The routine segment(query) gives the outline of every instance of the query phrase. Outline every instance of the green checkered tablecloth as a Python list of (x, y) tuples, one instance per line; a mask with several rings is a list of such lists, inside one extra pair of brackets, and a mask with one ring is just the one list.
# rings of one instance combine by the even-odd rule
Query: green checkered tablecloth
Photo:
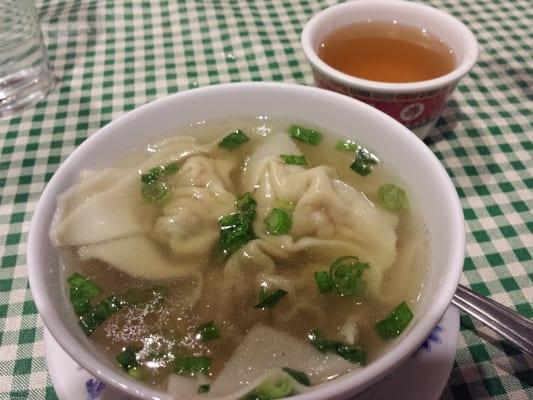
[[(293, 82), (312, 85), (312, 74), (298, 43), (303, 24), (314, 14), (335, 0), (286, 0), (226, 1), (130, 0), (45, 0), (37, 3), (53, 68), (60, 79), (58, 86), (46, 99), (18, 116), (0, 121), (0, 399), (56, 399), (47, 371), (43, 348), (43, 327), (29, 292), (26, 265), (26, 243), (30, 221), (41, 192), (62, 161), (89, 135), (113, 119), (142, 104), (175, 92), (222, 82), (256, 80)], [(516, 310), (528, 318), (533, 318), (533, 161), (533, 52), (532, 3), (527, 0), (427, 0), (430, 4), (457, 16), (473, 30), (481, 46), (480, 59), (469, 75), (462, 80), (427, 143), (445, 166), (459, 192), (467, 224), (467, 252), (462, 283)], [(459, 399), (522, 399), (533, 398), (533, 359), (516, 351), (488, 330), (463, 315), (456, 361), (443, 397)]]

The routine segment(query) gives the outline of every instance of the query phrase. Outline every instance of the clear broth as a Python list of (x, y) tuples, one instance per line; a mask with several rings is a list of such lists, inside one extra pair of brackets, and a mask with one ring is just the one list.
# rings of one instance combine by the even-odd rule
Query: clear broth
[[(375, 322), (384, 317), (393, 306), (405, 299), (414, 310), (421, 293), (427, 262), (425, 230), (421, 218), (411, 210), (417, 207), (412, 203), (410, 209), (401, 215), (397, 233), (398, 261), (407, 245), (417, 240), (419, 244), (412, 263), (398, 262), (392, 266), (384, 278), (382, 286), (383, 301), (369, 301), (365, 296), (357, 297), (323, 296), (318, 293), (312, 274), (318, 264), (327, 271), (330, 263), (340, 254), (324, 254), (318, 259), (301, 254), (279, 265), (280, 274), (288, 277), (303, 273), (307, 274), (307, 282), (297, 294), (311, 300), (325, 312), (318, 318), (312, 319), (304, 313), (284, 322), (274, 319), (271, 312), (260, 312), (252, 307), (239, 309), (236, 315), (237, 319), (221, 321), (217, 312), (217, 287), (222, 280), (223, 263), (210, 259), (210, 265), (203, 270), (204, 283), (201, 300), (191, 308), (184, 301), (188, 291), (195, 290), (196, 284), (193, 280), (179, 280), (159, 282), (131, 277), (99, 261), (78, 261), (75, 249), (66, 249), (63, 254), (67, 276), (76, 270), (94, 281), (103, 289), (98, 301), (113, 293), (118, 294), (131, 287), (151, 287), (158, 282), (170, 288), (170, 294), (162, 307), (154, 310), (124, 309), (105, 321), (90, 337), (108, 356), (114, 364), (117, 353), (130, 344), (140, 344), (150, 336), (156, 352), (168, 353), (169, 357), (158, 363), (145, 364), (145, 381), (164, 390), (168, 374), (172, 372), (172, 354), (183, 352), (194, 355), (208, 355), (213, 358), (211, 377), (215, 378), (250, 328), (259, 323), (268, 325), (306, 341), (310, 329), (319, 328), (327, 338), (337, 338), (347, 315), (357, 313), (363, 316), (359, 327), (359, 343), (365, 348), (369, 363), (377, 357), (389, 346), (378, 337), (373, 328)], [(354, 155), (334, 149), (336, 141), (345, 138), (330, 134), (321, 129), (325, 136), (319, 147), (297, 144), (312, 166), (327, 164), (337, 170), (340, 179), (363, 192), (372, 201), (376, 200), (377, 188), (385, 183), (395, 182), (405, 187), (385, 162), (376, 166), (370, 179), (358, 175), (348, 168)], [(274, 119), (262, 116), (199, 124), (180, 130), (180, 136), (195, 136), (205, 143), (221, 137), (238, 127), (252, 137), (247, 145), (230, 152), (220, 152), (217, 156), (239, 158), (242, 172), (246, 158), (261, 141), (263, 136), (285, 130), (293, 121)], [(205, 342), (195, 340), (196, 327), (212, 319), (222, 331), (221, 339)], [(148, 156), (144, 149), (135, 151), (118, 163), (119, 168), (135, 165)], [(233, 183), (237, 196), (243, 192), (242, 183), (237, 179), (239, 174), (234, 174)], [(172, 344), (172, 337), (178, 338), (177, 344)], [(275, 307), (284, 307), (282, 301)]]

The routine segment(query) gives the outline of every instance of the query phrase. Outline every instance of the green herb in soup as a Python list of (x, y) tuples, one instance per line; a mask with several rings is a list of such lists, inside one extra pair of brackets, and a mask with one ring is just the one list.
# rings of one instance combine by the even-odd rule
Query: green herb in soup
[(61, 249), (67, 273), (66, 290), (81, 329), (109, 359), (132, 378), (179, 398), (198, 395), (244, 399), (274, 399), (299, 394), (341, 375), (360, 368), (378, 358), (410, 325), (423, 282), (427, 259), (425, 229), (399, 176), (387, 163), (351, 139), (342, 138), (297, 121), (245, 118), (190, 126), (107, 169), (82, 172), (79, 182), (58, 198), (58, 213), (50, 233), (53, 243)]

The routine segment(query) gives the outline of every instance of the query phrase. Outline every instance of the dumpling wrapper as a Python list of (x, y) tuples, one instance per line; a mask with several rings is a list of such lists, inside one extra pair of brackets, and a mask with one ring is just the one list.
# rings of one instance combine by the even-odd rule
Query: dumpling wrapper
[(254, 197), (257, 202), (257, 217), (253, 228), (260, 239), (268, 237), (265, 231), (263, 219), (275, 205), (276, 200), (290, 201), (296, 205), (291, 217), (293, 225), (290, 234), (296, 241), (307, 238), (315, 238), (325, 240), (340, 241), (350, 244), (357, 250), (353, 255), (357, 256), (364, 262), (370, 262), (368, 285), (368, 292), (376, 297), (380, 296), (382, 279), (385, 272), (392, 266), (396, 259), (396, 249), (398, 216), (379, 207), (374, 206), (363, 193), (340, 180), (334, 170), (325, 166), (319, 166), (311, 168), (282, 164), (279, 154), (299, 154), (298, 149), (287, 134), (275, 134), (266, 138), (249, 160), (244, 180), (248, 190), (254, 190)]
[(78, 254), (81, 260), (97, 259), (114, 267), (123, 272), (136, 277), (156, 280), (172, 278), (180, 278), (195, 275), (199, 267), (193, 264), (186, 264), (182, 262), (174, 262), (168, 257), (164, 256), (162, 251), (151, 240), (144, 236), (133, 236), (110, 241), (85, 246), (78, 248)]
[(155, 215), (155, 207), (143, 200), (140, 194), (140, 174), (157, 165), (165, 165), (171, 162), (179, 162), (187, 159), (195, 155), (207, 154), (210, 146), (197, 144), (196, 139), (189, 137), (167, 139), (166, 148), (159, 144), (150, 148), (150, 157), (141, 164), (139, 168), (109, 168), (102, 171), (86, 171), (80, 175), (81, 181), (59, 196), (57, 211), (50, 234), (51, 239), (55, 246), (79, 246), (97, 243), (129, 236), (147, 233), (153, 226)]
[(103, 175), (92, 174), (85, 180), (71, 188), (58, 198), (58, 215), (51, 231), (51, 237), (55, 246), (76, 246), (106, 241), (128, 236), (142, 234), (150, 229), (155, 212), (154, 208), (143, 200), (138, 192), (139, 186), (135, 184), (139, 178), (136, 170), (130, 169), (122, 170), (115, 169), (104, 171)]
[(306, 373), (313, 385), (325, 382), (338, 375), (343, 374), (359, 366), (350, 363), (339, 356), (329, 353), (324, 354), (315, 349), (312, 345), (297, 339), (285, 333), (264, 325), (256, 325), (249, 331), (226, 364), (213, 383), (209, 392), (209, 396), (222, 396), (236, 392), (245, 387), (269, 370), (276, 368), (289, 367)]

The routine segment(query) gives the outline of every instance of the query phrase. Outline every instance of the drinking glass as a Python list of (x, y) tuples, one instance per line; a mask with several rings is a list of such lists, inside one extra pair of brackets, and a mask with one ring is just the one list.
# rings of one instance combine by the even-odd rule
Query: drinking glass
[(55, 78), (49, 65), (46, 48), (44, 44), (36, 9), (32, 0), (0, 0), (0, 117), (9, 116), (36, 102), (46, 96), (55, 84)]

